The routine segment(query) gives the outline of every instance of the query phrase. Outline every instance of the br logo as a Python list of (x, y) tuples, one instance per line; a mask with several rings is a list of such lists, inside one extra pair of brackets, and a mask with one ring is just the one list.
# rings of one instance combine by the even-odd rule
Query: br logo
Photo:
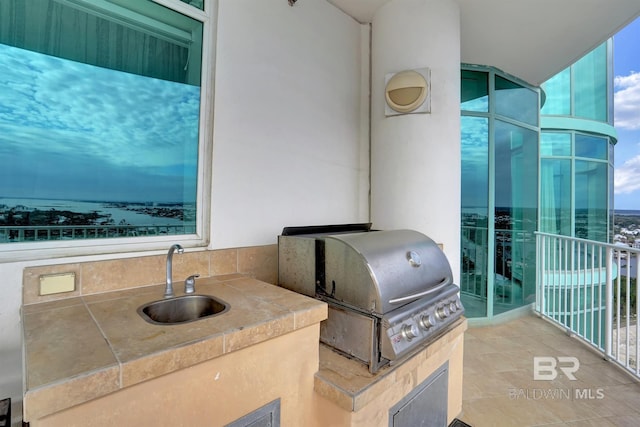
[(580, 363), (576, 357), (562, 356), (558, 357), (534, 357), (534, 380), (554, 380), (558, 375), (558, 369), (568, 378), (571, 380), (576, 380), (576, 378), (573, 374), (578, 371)]

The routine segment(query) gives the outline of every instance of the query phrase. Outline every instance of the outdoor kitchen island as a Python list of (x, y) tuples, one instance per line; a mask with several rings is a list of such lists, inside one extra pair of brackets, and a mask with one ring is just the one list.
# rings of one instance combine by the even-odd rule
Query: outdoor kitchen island
[(142, 305), (162, 297), (163, 287), (158, 285), (62, 299), (23, 306), (25, 371), (24, 420), (34, 426), (225, 426), (266, 407), (273, 408), (283, 426), (300, 426), (315, 418), (313, 380), (318, 368), (318, 323), (327, 317), (324, 303), (249, 277), (234, 274), (197, 279), (196, 289), (198, 294), (215, 296), (229, 305), (229, 310), (219, 315), (188, 323), (163, 326), (148, 323), (135, 310)]
[[(448, 387), (437, 400), (446, 410), (447, 423), (461, 411), (463, 333), (466, 328), (466, 320), (460, 319), (417, 351), (372, 374), (364, 364), (341, 355), (319, 343), (319, 329), (328, 312), (325, 303), (240, 274), (198, 278), (197, 293), (215, 295), (230, 305), (230, 310), (220, 316), (183, 325), (158, 326), (147, 323), (136, 312), (137, 306), (161, 296), (163, 287), (159, 285), (92, 294), (88, 284), (81, 295), (38, 303), (36, 299), (23, 307), (26, 381), (24, 400), (24, 418), (34, 426), (188, 425), (225, 426), (265, 408), (277, 408), (280, 426), (389, 426), (389, 410), (421, 386), (433, 373), (446, 368)], [(97, 271), (98, 267), (113, 271), (112, 262), (82, 265), (57, 266), (56, 270), (76, 269), (80, 272)], [(44, 272), (44, 268), (26, 269), (25, 292), (29, 293), (33, 281)], [(421, 417), (431, 417), (430, 412), (422, 410)], [(141, 259), (126, 261), (141, 266)], [(195, 258), (202, 256), (194, 253), (185, 255)], [(101, 277), (94, 274), (90, 283)]]

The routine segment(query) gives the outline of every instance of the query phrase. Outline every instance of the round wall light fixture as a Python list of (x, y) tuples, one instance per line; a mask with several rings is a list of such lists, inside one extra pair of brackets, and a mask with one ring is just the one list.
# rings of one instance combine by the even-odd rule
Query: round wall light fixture
[(385, 112), (387, 116), (401, 114), (430, 112), (430, 73), (428, 67), (423, 69), (409, 70), (387, 75), (386, 80), (385, 92), (386, 104)]

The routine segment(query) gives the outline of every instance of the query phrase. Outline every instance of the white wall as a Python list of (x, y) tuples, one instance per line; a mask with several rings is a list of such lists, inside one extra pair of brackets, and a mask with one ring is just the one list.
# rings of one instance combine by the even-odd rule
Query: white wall
[[(454, 280), (459, 284), (461, 155), (460, 146), (460, 22), (458, 4), (453, 0), (396, 0), (386, 4), (376, 12), (372, 25), (372, 54), (371, 182), (372, 190), (371, 217), (375, 226), (382, 229), (411, 228), (422, 232), (443, 245), (454, 274)], [(385, 74), (423, 67), (431, 68), (431, 113), (384, 117)]]
[[(356, 222), (368, 220), (368, 92), (368, 26), (362, 26), (325, 1), (311, 0), (298, 1), (293, 8), (284, 0), (221, 0), (219, 4), (215, 88), (212, 209), (212, 248), (272, 244), (284, 226)], [(367, 126), (362, 126), (363, 117)]]

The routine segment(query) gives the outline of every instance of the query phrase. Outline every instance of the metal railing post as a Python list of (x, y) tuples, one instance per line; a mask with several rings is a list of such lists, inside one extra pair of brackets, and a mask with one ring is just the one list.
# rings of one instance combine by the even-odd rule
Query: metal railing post
[(537, 275), (539, 284), (538, 288), (539, 294), (537, 299), (539, 306), (538, 311), (541, 313), (546, 314), (545, 303), (545, 284), (546, 278), (545, 273), (546, 261), (546, 253), (545, 246), (546, 240), (545, 236), (537, 235), (537, 240), (539, 252), (538, 265), (537, 267), (538, 273)]
[(612, 341), (613, 319), (613, 249), (607, 246), (606, 251), (606, 263), (605, 304), (605, 355), (607, 359), (611, 359), (612, 353)]

